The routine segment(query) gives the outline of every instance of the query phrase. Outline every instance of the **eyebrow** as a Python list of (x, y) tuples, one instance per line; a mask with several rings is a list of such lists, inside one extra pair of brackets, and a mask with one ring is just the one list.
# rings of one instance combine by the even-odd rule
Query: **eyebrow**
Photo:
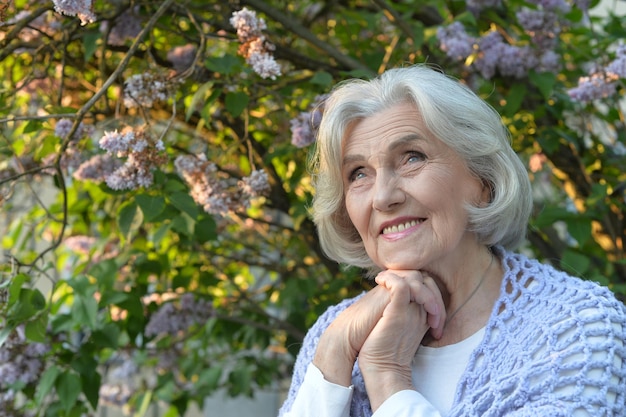
[[(391, 143), (388, 149), (389, 151), (393, 151), (409, 143), (417, 142), (421, 142), (426, 141), (424, 137), (415, 133), (411, 133), (398, 139)], [(348, 164), (356, 162), (362, 161), (366, 158), (359, 154), (345, 155), (342, 161), (342, 166), (348, 165)]]

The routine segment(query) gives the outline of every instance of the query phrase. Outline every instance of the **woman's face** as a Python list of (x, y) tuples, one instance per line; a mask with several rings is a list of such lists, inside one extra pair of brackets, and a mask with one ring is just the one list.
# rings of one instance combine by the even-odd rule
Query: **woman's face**
[(367, 252), (376, 265), (384, 269), (439, 270), (453, 259), (457, 261), (471, 255), (478, 245), (474, 235), (467, 231), (468, 217), (465, 207), (466, 203), (478, 205), (488, 197), (488, 191), (477, 177), (472, 175), (459, 155), (427, 130), (414, 106), (409, 104), (400, 104), (372, 116), (355, 122), (348, 131), (343, 145), (342, 173), (345, 193), (345, 202), (348, 215), (363, 240)]

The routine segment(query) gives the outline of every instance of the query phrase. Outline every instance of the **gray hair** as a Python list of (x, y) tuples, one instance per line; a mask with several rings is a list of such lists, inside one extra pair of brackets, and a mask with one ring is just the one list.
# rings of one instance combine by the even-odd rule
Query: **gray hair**
[(426, 65), (416, 65), (404, 68), (392, 69), (369, 81), (354, 79), (339, 84), (324, 103), (324, 113), (319, 127), (316, 148), (311, 167), (316, 193), (313, 200), (312, 215), (318, 230), (321, 246), (327, 256), (338, 262), (370, 269), (376, 268), (367, 254), (362, 241), (346, 212), (341, 168), (343, 143), (347, 130), (354, 122), (370, 116), (403, 102), (413, 104), (430, 132), (460, 155), (470, 170), (491, 189), (491, 201), (483, 207), (467, 206), (470, 228), (476, 235), (479, 242), (488, 246), (500, 245), (508, 249), (516, 248), (524, 240), (528, 221), (532, 208), (532, 193), (527, 171), (510, 144), (510, 135), (497, 111), (463, 84)]

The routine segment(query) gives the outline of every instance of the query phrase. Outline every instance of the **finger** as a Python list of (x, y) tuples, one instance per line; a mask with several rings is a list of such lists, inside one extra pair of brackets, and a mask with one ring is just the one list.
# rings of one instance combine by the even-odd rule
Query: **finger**
[(433, 330), (432, 333), (436, 339), (440, 339), (443, 333), (446, 317), (446, 310), (444, 301), (439, 287), (434, 279), (428, 275), (424, 277), (423, 285), (427, 287), (435, 297), (435, 304), (437, 302), (439, 314), (429, 314), (428, 322)]
[(381, 278), (380, 281), (385, 283), (386, 286), (394, 286), (397, 288), (402, 288), (400, 283), (396, 281), (399, 277), (409, 286), (410, 300), (418, 304), (422, 305), (427, 314), (427, 323), (433, 330), (433, 336), (439, 339), (442, 335), (446, 315), (445, 304), (437, 282), (429, 275), (420, 271), (408, 270), (388, 270), (380, 274)]

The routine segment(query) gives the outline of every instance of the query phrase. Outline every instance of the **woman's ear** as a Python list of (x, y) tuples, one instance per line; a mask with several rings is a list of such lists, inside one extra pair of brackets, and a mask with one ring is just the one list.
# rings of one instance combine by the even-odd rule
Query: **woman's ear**
[(492, 183), (488, 181), (483, 179), (482, 182), (482, 189), (481, 194), (480, 205), (481, 207), (485, 207), (489, 205), (493, 200), (494, 196), (494, 190), (493, 185)]

